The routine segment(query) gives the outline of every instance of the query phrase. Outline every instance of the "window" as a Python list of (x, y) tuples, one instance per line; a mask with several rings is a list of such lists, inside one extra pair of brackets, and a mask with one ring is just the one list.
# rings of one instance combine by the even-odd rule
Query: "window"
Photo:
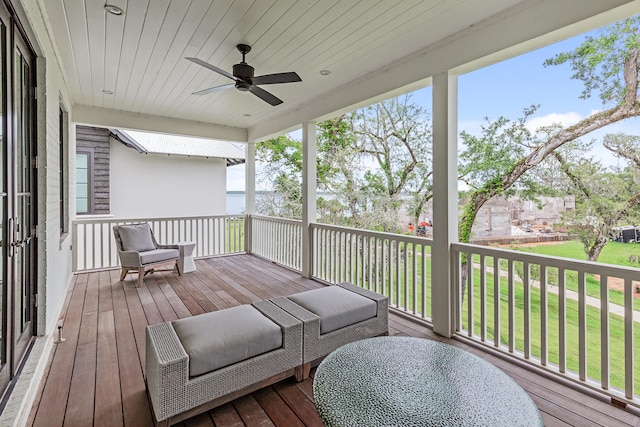
[(93, 199), (92, 178), (91, 180), (93, 165), (93, 149), (84, 147), (82, 148), (78, 148), (76, 152), (76, 214), (89, 214), (93, 213), (93, 206), (92, 199)]
[(68, 141), (67, 132), (68, 114), (60, 103), (59, 116), (59, 179), (60, 231), (61, 236), (68, 232), (68, 228), (69, 214), (68, 210), (69, 202), (68, 189)]

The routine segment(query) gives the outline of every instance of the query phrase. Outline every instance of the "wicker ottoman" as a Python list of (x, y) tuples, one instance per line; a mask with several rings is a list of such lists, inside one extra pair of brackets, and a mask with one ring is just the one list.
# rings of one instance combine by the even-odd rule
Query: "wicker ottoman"
[(156, 425), (168, 426), (228, 402), (236, 398), (291, 376), (302, 377), (302, 325), (300, 321), (268, 301), (260, 301), (250, 305), (244, 305), (167, 323), (148, 326), (146, 330), (146, 383)]
[(348, 343), (362, 339), (388, 334), (388, 298), (384, 296), (345, 282), (332, 286), (304, 292), (286, 297), (277, 297), (269, 300), (304, 323), (303, 339), (303, 380), (308, 377), (311, 366), (317, 364), (324, 357), (339, 347)]

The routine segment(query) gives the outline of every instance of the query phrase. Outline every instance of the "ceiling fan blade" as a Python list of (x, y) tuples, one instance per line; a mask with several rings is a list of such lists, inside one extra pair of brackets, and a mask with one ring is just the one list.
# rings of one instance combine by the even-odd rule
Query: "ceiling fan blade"
[(283, 103), (284, 102), (272, 94), (254, 85), (250, 85), (249, 91), (271, 105), (275, 106)]
[(283, 73), (270, 74), (254, 77), (251, 80), (254, 85), (275, 84), (281, 83), (300, 82), (301, 79), (297, 73), (293, 72), (287, 72)]
[(233, 82), (232, 84), (223, 85), (210, 88), (198, 91), (192, 93), (192, 95), (204, 95), (224, 90), (234, 87), (234, 86)]
[(234, 76), (230, 73), (215, 66), (199, 59), (197, 58), (190, 57), (186, 57), (184, 58), (188, 60), (201, 66), (220, 74), (233, 80), (239, 80)]

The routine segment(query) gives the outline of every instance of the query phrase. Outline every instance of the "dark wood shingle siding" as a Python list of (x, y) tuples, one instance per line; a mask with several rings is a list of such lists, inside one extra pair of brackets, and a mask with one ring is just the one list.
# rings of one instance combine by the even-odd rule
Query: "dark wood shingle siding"
[(92, 214), (106, 214), (110, 213), (110, 141), (109, 130), (105, 128), (90, 127), (84, 126), (76, 126), (76, 143), (78, 148), (90, 148), (93, 150), (92, 181), (93, 209)]

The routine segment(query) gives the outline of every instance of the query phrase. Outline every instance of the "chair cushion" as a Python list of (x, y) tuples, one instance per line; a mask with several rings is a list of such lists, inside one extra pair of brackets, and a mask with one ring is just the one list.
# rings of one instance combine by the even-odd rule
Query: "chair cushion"
[(159, 262), (167, 260), (175, 259), (179, 257), (179, 249), (154, 249), (139, 253), (140, 259), (140, 263), (143, 265)]
[(128, 251), (142, 252), (156, 249), (156, 248), (152, 239), (149, 225), (145, 223), (140, 224), (124, 225), (118, 227), (123, 250)]
[(172, 324), (185, 350), (189, 356), (189, 373), (191, 377), (201, 375), (247, 359), (282, 347), (283, 343), (282, 331), (280, 327), (251, 305), (243, 305), (175, 321)]
[(357, 294), (338, 286), (329, 286), (327, 287), (296, 294), (286, 297), (295, 303), (318, 316), (320, 319), (320, 333), (324, 334), (377, 316), (377, 305), (375, 301)]

